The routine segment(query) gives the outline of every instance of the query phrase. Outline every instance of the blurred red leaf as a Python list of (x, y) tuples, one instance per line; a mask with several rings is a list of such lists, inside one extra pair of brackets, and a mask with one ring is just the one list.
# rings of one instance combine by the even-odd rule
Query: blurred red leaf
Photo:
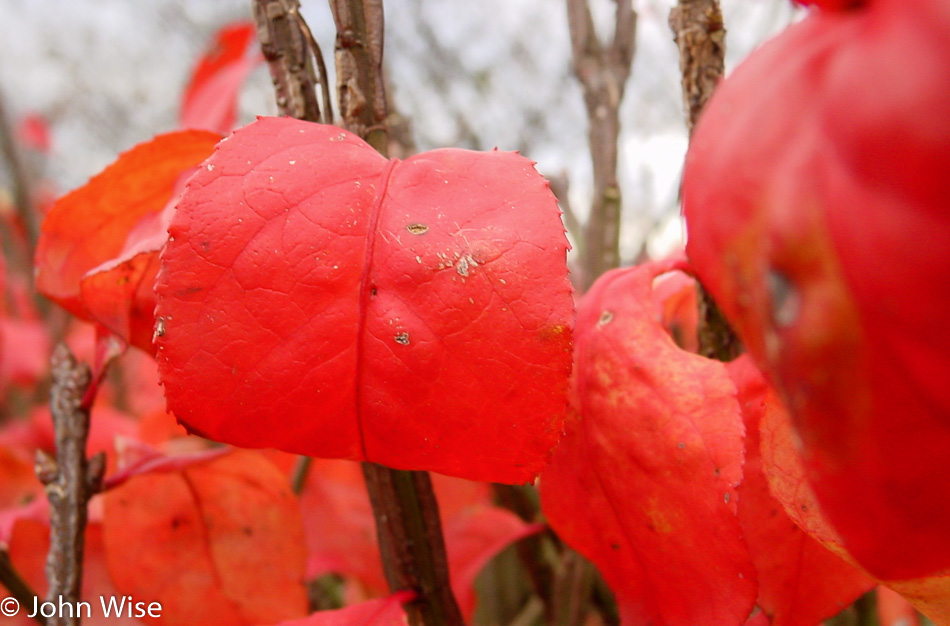
[(800, 529), (786, 514), (782, 504), (771, 495), (762, 466), (759, 429), (766, 402), (767, 384), (747, 355), (727, 365), (731, 377), (735, 381), (746, 427), (746, 456), (743, 481), (738, 489), (739, 501), (738, 516), (757, 574), (759, 585), (757, 605), (770, 617), (772, 626), (812, 626), (838, 613), (877, 583), (862, 570), (843, 560)]
[(304, 544), (299, 509), (285, 476), (257, 452), (237, 451), (201, 462), (188, 464), (175, 471), (140, 473), (105, 494), (103, 526), (107, 561), (114, 584), (120, 593), (162, 604), (161, 618), (153, 622), (165, 625), (205, 623), (241, 625), (267, 623), (306, 615), (307, 599), (304, 584)]
[(224, 134), (233, 129), (235, 123), (237, 99), (241, 87), (250, 73), (263, 59), (256, 38), (255, 22), (243, 21), (226, 26), (217, 32), (211, 46), (204, 53), (195, 69), (184, 94), (180, 116), (180, 127), (207, 130)]
[(48, 360), (51, 351), (49, 331), (41, 320), (0, 317), (0, 390), (8, 385), (32, 386), (44, 377), (49, 367)]
[[(806, 468), (800, 452), (801, 444), (788, 413), (772, 392), (767, 395), (761, 427), (762, 468), (768, 480), (771, 492), (784, 507), (790, 518), (807, 533), (842, 558), (858, 567), (858, 563), (846, 548), (846, 544), (824, 515), (822, 507), (806, 478)], [(880, 581), (902, 595), (918, 609), (938, 624), (950, 623), (950, 575)], [(898, 543), (903, 538), (895, 537), (891, 540)]]
[(153, 323), (154, 298), (150, 281), (154, 274), (153, 260), (165, 239), (161, 213), (173, 198), (178, 180), (209, 155), (220, 136), (203, 131), (181, 131), (159, 136), (130, 150), (85, 185), (59, 199), (51, 208), (42, 225), (36, 253), (36, 283), (39, 290), (78, 317), (103, 324), (131, 344), (150, 352)]
[(743, 425), (735, 387), (722, 364), (680, 350), (660, 323), (652, 290), (654, 278), (675, 268), (673, 261), (611, 271), (600, 278), (580, 302), (576, 330), (575, 368), (572, 389), (572, 414), (565, 437), (541, 479), (542, 508), (560, 536), (597, 566), (615, 593), (624, 623), (683, 624), (738, 624), (752, 612), (756, 593), (755, 573), (737, 520), (737, 486), (742, 479)]
[(946, 320), (950, 305), (950, 265), (947, 243), (950, 238), (950, 181), (945, 168), (950, 159), (950, 83), (950, 14), (946, 0), (879, 1), (847, 13), (815, 12), (754, 52), (716, 91), (693, 135), (684, 173), (683, 200), (689, 234), (687, 248), (695, 269), (791, 412), (804, 452), (805, 473), (825, 512), (855, 558), (876, 576), (898, 580), (950, 571), (950, 453), (950, 334)]
[(316, 612), (305, 618), (281, 622), (276, 626), (407, 626), (407, 617), (401, 605), (413, 599), (414, 592), (408, 591), (400, 591), (388, 597), (364, 602), (337, 610)]
[(0, 432), (0, 510), (21, 505), (37, 497), (43, 497), (43, 488), (35, 474), (33, 460), (27, 450), (11, 445), (3, 439), (7, 426)]
[(157, 283), (159, 336), (157, 358), (170, 409), (189, 428), (212, 439), (247, 447), (268, 447), (320, 457), (368, 460), (401, 469), (426, 469), (471, 479), (514, 483), (530, 481), (542, 467), (561, 430), (570, 362), (572, 300), (565, 260), (567, 244), (554, 196), (531, 162), (513, 153), (439, 150), (398, 161), (385, 159), (357, 137), (337, 128), (288, 119), (261, 118), (222, 143), (189, 184), (174, 216)]

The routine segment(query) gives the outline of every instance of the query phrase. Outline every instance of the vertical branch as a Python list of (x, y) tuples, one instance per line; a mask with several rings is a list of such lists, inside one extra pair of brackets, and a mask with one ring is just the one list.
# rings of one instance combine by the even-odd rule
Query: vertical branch
[(411, 589), (418, 593), (417, 601), (406, 607), (410, 625), (441, 626), (464, 624), (449, 582), (449, 572), (437, 502), (428, 472), (394, 470), (372, 463), (363, 463), (363, 472), (375, 516), (380, 549), (387, 581), (392, 591)]
[(262, 52), (268, 64), (275, 90), (277, 104), (280, 114), (303, 120), (317, 122), (322, 120), (316, 92), (318, 81), (309, 54), (308, 39), (300, 24), (298, 0), (254, 0), (253, 10)]
[[(417, 592), (417, 600), (406, 607), (412, 626), (460, 625), (464, 623), (450, 586), (447, 559), (437, 503), (428, 473), (424, 472), (394, 470), (371, 463), (363, 463), (363, 471), (374, 514), (385, 573), (391, 590), (412, 589)], [(335, 55), (340, 112), (344, 127), (360, 136), (384, 156), (388, 156), (387, 107), (382, 67), (384, 20), (382, 0), (329, 0), (337, 29)]]
[(703, 108), (724, 74), (725, 32), (722, 15), (718, 0), (680, 0), (670, 12), (669, 23), (679, 50), (682, 89), (687, 128), (691, 134)]
[(344, 127), (360, 136), (383, 155), (387, 156), (388, 131), (386, 126), (387, 106), (382, 68), (384, 29), (384, 18), (382, 0), (329, 0), (337, 29), (335, 51), (339, 105)]
[[(87, 519), (87, 505), (92, 496), (100, 490), (106, 460), (101, 453), (88, 460), (85, 455), (89, 426), (89, 407), (85, 400), (92, 378), (89, 367), (79, 364), (64, 344), (59, 344), (54, 350), (51, 361), (52, 367), (51, 410), (55, 433), (56, 459), (38, 451), (36, 462), (37, 475), (45, 486), (50, 505), (51, 543), (46, 566), (46, 574), (49, 585), (47, 600), (54, 603), (67, 602), (74, 605), (80, 600), (84, 546), (84, 536)], [(54, 626), (79, 624), (79, 617), (55, 615), (46, 622)]]
[[(679, 0), (678, 5), (671, 10), (669, 21), (679, 51), (684, 107), (687, 128), (691, 134), (703, 108), (724, 74), (725, 32), (722, 15), (718, 0)], [(732, 360), (742, 352), (742, 346), (720, 310), (709, 294), (700, 286), (699, 293), (699, 351), (702, 355), (724, 361)]]
[[(363, 463), (363, 472), (374, 511), (385, 572), (391, 590), (414, 589), (418, 599), (406, 607), (412, 626), (459, 626), (464, 623), (449, 584), (448, 567), (437, 504), (428, 473), (392, 470), (375, 464)], [(330, 0), (338, 32), (335, 49), (340, 110), (344, 126), (364, 139), (382, 154), (387, 156), (386, 101), (382, 72), (383, 12), (381, 0)], [(318, 120), (312, 67), (295, 65), (297, 72), (288, 70), (285, 60), (290, 50), (295, 55), (305, 46), (303, 33), (290, 27), (288, 16), (297, 15), (298, 0), (255, 0), (255, 13), (265, 58), (275, 58), (270, 67), (281, 112), (299, 119)]]
[(620, 130), (619, 109), (634, 57), (637, 14), (633, 9), (631, 0), (616, 0), (615, 28), (612, 41), (605, 48), (598, 39), (587, 0), (567, 0), (568, 17), (571, 39), (574, 72), (582, 86), (589, 124), (589, 141), (594, 173), (594, 196), (584, 235), (584, 251), (582, 288), (586, 290), (601, 273), (620, 265), (619, 244), (622, 206), (620, 189), (617, 180), (618, 142)]

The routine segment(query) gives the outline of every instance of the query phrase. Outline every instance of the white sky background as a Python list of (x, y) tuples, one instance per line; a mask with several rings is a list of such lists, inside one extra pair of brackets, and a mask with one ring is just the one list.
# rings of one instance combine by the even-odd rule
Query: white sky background
[[(117, 154), (154, 135), (175, 129), (180, 96), (196, 59), (217, 28), (231, 21), (250, 18), (250, 0), (44, 0), (36, 2), (0, 0), (0, 85), (10, 117), (37, 111), (50, 119), (54, 149), (44, 172), (62, 192), (79, 185), (113, 160)], [(536, 161), (542, 174), (568, 173), (573, 209), (583, 218), (590, 193), (591, 167), (586, 144), (586, 116), (579, 87), (571, 74), (568, 30), (564, 0), (385, 0), (387, 22), (386, 61), (392, 87), (390, 99), (411, 122), (419, 150), (452, 145), (468, 148), (518, 150)], [(621, 177), (625, 218), (623, 241), (625, 256), (631, 258), (649, 233), (651, 254), (661, 254), (678, 243), (681, 233), (676, 207), (676, 191), (687, 138), (682, 116), (677, 51), (666, 21), (674, 0), (633, 0), (639, 15), (635, 63), (622, 106)], [(722, 0), (727, 32), (727, 72), (764, 39), (785, 27), (796, 16), (789, 0)], [(276, 112), (267, 71), (262, 65), (241, 96), (241, 121)], [(331, 66), (334, 29), (325, 1), (302, 0), (303, 11)], [(594, 0), (595, 15), (602, 34), (612, 33), (613, 0)]]

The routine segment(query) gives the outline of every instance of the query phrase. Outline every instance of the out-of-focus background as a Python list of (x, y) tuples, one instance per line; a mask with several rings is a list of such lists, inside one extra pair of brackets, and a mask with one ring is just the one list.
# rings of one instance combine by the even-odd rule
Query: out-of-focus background
[[(0, 1), (0, 96), (9, 127), (36, 113), (49, 123), (51, 146), (46, 156), (26, 155), (31, 172), (60, 193), (76, 187), (135, 144), (176, 128), (181, 94), (196, 60), (217, 29), (230, 22), (251, 19), (250, 0), (45, 0), (41, 2)], [(587, 121), (580, 88), (572, 73), (566, 6), (563, 0), (387, 0), (385, 60), (391, 88), (390, 101), (409, 121), (418, 150), (447, 146), (517, 150), (537, 161), (539, 170), (547, 176), (563, 176), (569, 183), (571, 205), (582, 218), (590, 201), (592, 171), (587, 145)], [(644, 250), (657, 257), (678, 245), (683, 235), (677, 207), (677, 186), (687, 141), (680, 94), (678, 53), (666, 20), (674, 0), (633, 0), (639, 15), (636, 56), (621, 110), (620, 182), (624, 201), (623, 255), (628, 261)], [(727, 36), (727, 73), (756, 46), (799, 16), (789, 0), (722, 0)], [(267, 69), (262, 64), (251, 77), (240, 98), (240, 122), (276, 112)], [(322, 0), (302, 0), (302, 11), (330, 64), (335, 31), (327, 4)], [(614, 0), (595, 0), (591, 3), (602, 40), (608, 40), (613, 27)], [(5, 164), (0, 169), (0, 193), (9, 188), (10, 174)]]

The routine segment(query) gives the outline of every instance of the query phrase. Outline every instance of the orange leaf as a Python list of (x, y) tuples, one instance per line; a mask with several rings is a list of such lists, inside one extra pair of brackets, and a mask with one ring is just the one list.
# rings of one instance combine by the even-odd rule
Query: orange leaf
[[(209, 155), (221, 136), (204, 131), (180, 131), (159, 136), (130, 150), (85, 185), (59, 199), (51, 208), (42, 225), (36, 253), (36, 284), (40, 291), (80, 318), (99, 321), (126, 340), (144, 349), (150, 349), (154, 301), (148, 276), (150, 262), (136, 258), (141, 255), (155, 255), (164, 241), (161, 213), (172, 198), (179, 179)], [(103, 273), (83, 290), (80, 283), (95, 273)]]
[(143, 600), (160, 602), (163, 609), (157, 625), (206, 623), (239, 625), (265, 623), (300, 617), (306, 613), (303, 535), (298, 505), (283, 474), (257, 452), (237, 451), (170, 471), (138, 474), (105, 495), (104, 525), (106, 554), (112, 579), (119, 592)]

